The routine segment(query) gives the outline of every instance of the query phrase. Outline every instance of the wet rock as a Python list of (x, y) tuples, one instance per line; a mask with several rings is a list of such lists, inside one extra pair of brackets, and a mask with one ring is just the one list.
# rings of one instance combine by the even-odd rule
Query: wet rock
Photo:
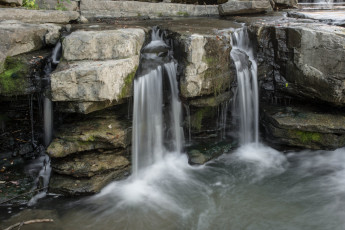
[(316, 20), (316, 21), (323, 22), (327, 24), (342, 26), (344, 27), (345, 25), (345, 11), (327, 11), (307, 12), (301, 12), (293, 11), (287, 13), (288, 17)]
[[(267, 63), (262, 66), (269, 67), (276, 71), (271, 72), (272, 84), (274, 91), (283, 93), (290, 96), (302, 99), (308, 99), (315, 102), (323, 101), (336, 106), (345, 106), (345, 52), (343, 47), (345, 46), (345, 29), (340, 27), (317, 24), (289, 23), (276, 26), (260, 27), (257, 32), (261, 55), (262, 59)], [(267, 51), (270, 54), (266, 55)]]
[(214, 107), (218, 106), (222, 103), (227, 102), (229, 102), (232, 96), (232, 93), (229, 91), (226, 92), (218, 95), (217, 96), (205, 97), (189, 101), (190, 105), (197, 107)]
[[(113, 102), (120, 103), (122, 99), (131, 96), (132, 83), (139, 63), (139, 56), (134, 56), (130, 58), (117, 60), (97, 61), (86, 61), (72, 62), (68, 64), (69, 68), (65, 70), (54, 72), (51, 76), (52, 101), (71, 102), (75, 102), (78, 107), (74, 107), (75, 111), (87, 112), (105, 108), (115, 104)], [(90, 102), (104, 102), (91, 109), (92, 105)]]
[(14, 6), (21, 6), (22, 4), (22, 0), (1, 0), (0, 3), (1, 4), (5, 5), (8, 4), (12, 4), (10, 5), (14, 4)]
[(231, 144), (223, 142), (222, 142), (215, 144), (211, 144), (205, 143), (195, 146), (189, 147), (189, 151), (188, 149), (187, 152), (189, 160), (189, 164), (194, 165), (201, 165), (223, 154), (228, 152), (234, 147), (234, 143)]
[(25, 155), (31, 152), (33, 152), (34, 148), (33, 150), (33, 147), (31, 143), (28, 143), (21, 145), (18, 152), (20, 156), (21, 155)]
[(297, 8), (298, 2), (297, 0), (273, 0), (274, 5), (272, 7), (277, 10), (286, 8)]
[(67, 195), (67, 196), (88, 195), (93, 194), (98, 192), (109, 183), (114, 180), (119, 180), (124, 178), (129, 175), (129, 170), (130, 169), (126, 168), (121, 170), (98, 175), (94, 176), (90, 178), (81, 178), (77, 179), (72, 177), (63, 175), (55, 174), (52, 175), (49, 186), (49, 191), (52, 192)]
[[(17, 21), (0, 21), (0, 40), (2, 41), (0, 44), (0, 72), (2, 72), (3, 64), (7, 56), (13, 56), (21, 54), (40, 49), (45, 46), (45, 43), (52, 44), (57, 41), (61, 27), (57, 25), (51, 24), (32, 24), (24, 23)], [(3, 9), (0, 8), (0, 19), (1, 17), (1, 13)]]
[(291, 106), (286, 108), (277, 106), (267, 106), (267, 105), (262, 108), (262, 122), (264, 126), (268, 140), (278, 144), (311, 149), (336, 149), (345, 146), (345, 114), (340, 112), (338, 113), (329, 111), (323, 111), (317, 108), (302, 106)]
[(186, 98), (190, 98), (209, 95), (217, 96), (219, 94), (224, 93), (224, 91), (228, 89), (235, 76), (231, 66), (230, 58), (229, 54), (231, 49), (230, 44), (230, 38), (228, 32), (223, 33), (215, 33), (212, 35), (205, 35), (195, 34), (184, 36), (178, 38), (181, 45), (183, 46), (186, 57), (183, 64), (185, 66), (184, 73), (180, 80), (180, 88), (182, 97)]
[(65, 24), (78, 19), (79, 15), (79, 13), (75, 11), (48, 10), (29, 10), (21, 8), (22, 9), (0, 8), (0, 19), (3, 20), (17, 20), (22, 22), (37, 23), (58, 23)]
[(229, 1), (223, 4), (219, 5), (219, 14), (223, 16), (230, 15), (252, 14), (257, 13), (261, 13), (267, 11), (271, 11), (272, 9), (270, 2), (267, 0), (254, 0), (250, 1), (233, 0), (229, 0)]
[(52, 163), (53, 171), (59, 174), (68, 175), (79, 178), (80, 177), (91, 177), (95, 175), (112, 171), (121, 171), (126, 168), (130, 166), (129, 160), (125, 157), (129, 151), (125, 150), (119, 151), (113, 150), (107, 151), (97, 152), (93, 151), (78, 155), (73, 156), (75, 157), (56, 161)]
[(74, 32), (68, 36), (63, 40), (63, 58), (68, 61), (85, 60), (98, 60), (117, 59), (126, 58), (139, 55), (145, 38), (145, 34), (144, 30), (140, 29), (133, 29), (129, 28), (127, 29), (123, 29), (103, 31), (78, 31)]
[(132, 17), (140, 17), (147, 16), (151, 18), (164, 17), (177, 17), (200, 16), (214, 16), (218, 15), (218, 11), (217, 6), (207, 5), (194, 5), (167, 3), (153, 3), (134, 1), (106, 1), (84, 0), (81, 4), (80, 8), (83, 16), (89, 19), (92, 18), (109, 18)]
[(72, 154), (76, 154), (85, 151), (100, 149), (112, 149), (125, 148), (130, 144), (131, 133), (129, 121), (120, 120), (114, 115), (110, 115), (103, 117), (90, 117), (84, 121), (75, 122), (72, 124), (68, 124), (61, 126), (47, 150), (50, 157), (55, 158), (60, 158)]

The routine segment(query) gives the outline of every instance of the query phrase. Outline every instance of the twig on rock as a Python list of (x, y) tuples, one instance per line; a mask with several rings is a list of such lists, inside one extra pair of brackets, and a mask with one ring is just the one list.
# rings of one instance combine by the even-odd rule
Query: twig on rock
[(33, 219), (35, 220), (30, 220), (22, 222), (17, 223), (12, 225), (5, 229), (3, 230), (10, 230), (16, 227), (18, 227), (19, 230), (22, 227), (20, 226), (36, 223), (43, 223), (52, 222), (55, 220), (51, 219)]

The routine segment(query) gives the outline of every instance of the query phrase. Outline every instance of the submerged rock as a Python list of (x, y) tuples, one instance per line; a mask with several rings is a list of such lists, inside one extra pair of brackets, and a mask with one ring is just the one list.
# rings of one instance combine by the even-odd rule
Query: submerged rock
[(275, 143), (296, 147), (312, 149), (336, 149), (345, 146), (345, 114), (341, 112), (337, 113), (328, 111), (323, 111), (317, 108), (303, 106), (292, 106), (288, 107), (270, 106), (262, 106), (262, 123), (265, 128), (266, 134), (269, 140)]

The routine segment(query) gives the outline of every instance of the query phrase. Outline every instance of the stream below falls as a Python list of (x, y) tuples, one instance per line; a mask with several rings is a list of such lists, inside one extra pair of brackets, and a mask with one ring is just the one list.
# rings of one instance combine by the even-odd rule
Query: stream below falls
[[(186, 154), (168, 153), (162, 159), (146, 169), (138, 177), (130, 177), (123, 181), (114, 182), (104, 188), (100, 194), (76, 200), (51, 196), (47, 196), (31, 209), (12, 213), (18, 213), (3, 223), (4, 227), (19, 221), (37, 218), (52, 218), (54, 223), (27, 225), (24, 229), (170, 229), (253, 229), (257, 230), (280, 229), (326, 229), (339, 230), (345, 228), (345, 148), (329, 151), (312, 151), (292, 152), (284, 154), (264, 145), (255, 143), (245, 145), (202, 166), (189, 166)], [(1, 219), (5, 220), (11, 216), (5, 206), (0, 208)]]

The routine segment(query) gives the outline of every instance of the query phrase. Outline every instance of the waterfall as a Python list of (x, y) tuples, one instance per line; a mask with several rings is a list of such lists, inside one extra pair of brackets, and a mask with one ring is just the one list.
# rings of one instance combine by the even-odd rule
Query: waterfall
[[(176, 77), (177, 64), (170, 54), (168, 45), (164, 42), (163, 37), (159, 35), (160, 31), (155, 28), (152, 32), (152, 40), (148, 45), (144, 47), (142, 52), (141, 69), (142, 74), (138, 74), (134, 82), (133, 122), (132, 141), (133, 150), (132, 151), (132, 169), (134, 176), (142, 169), (162, 159), (169, 150), (175, 152), (181, 152), (183, 143), (183, 131), (181, 125), (181, 103), (178, 97), (178, 85)], [(168, 105), (165, 105), (165, 95), (163, 91), (164, 85), (168, 85), (169, 93)], [(165, 115), (171, 117), (167, 122), (164, 118)], [(165, 140), (169, 140), (169, 146), (165, 145)], [(163, 115), (163, 108), (169, 112)]]
[(255, 60), (248, 33), (247, 28), (245, 27), (236, 30), (232, 35), (231, 42), (232, 48), (230, 55), (235, 64), (237, 75), (237, 83), (238, 85), (235, 97), (235, 107), (238, 111), (240, 126), (240, 140), (241, 144), (245, 144), (253, 142), (258, 143), (259, 136), (258, 133), (258, 113), (259, 107), (258, 102), (257, 64)]

